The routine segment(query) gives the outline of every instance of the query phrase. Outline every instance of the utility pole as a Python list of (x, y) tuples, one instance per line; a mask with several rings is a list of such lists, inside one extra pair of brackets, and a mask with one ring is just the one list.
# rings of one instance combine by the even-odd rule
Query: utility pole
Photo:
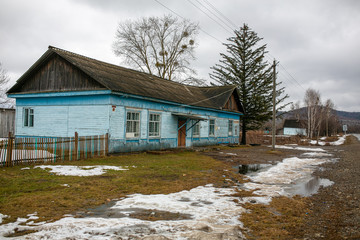
[(275, 145), (276, 137), (275, 139), (276, 131), (276, 62), (274, 58), (273, 65), (273, 94), (272, 98), (273, 102), (273, 106), (272, 123), (272, 150), (275, 150)]

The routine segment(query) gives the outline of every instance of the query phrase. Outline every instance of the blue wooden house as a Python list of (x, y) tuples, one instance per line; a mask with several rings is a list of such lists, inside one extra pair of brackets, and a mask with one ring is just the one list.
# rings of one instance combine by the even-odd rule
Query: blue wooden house
[(16, 99), (16, 136), (52, 137), (69, 137), (74, 136), (74, 132), (78, 132), (80, 136), (99, 135), (109, 133), (109, 152), (122, 152), (208, 145), (223, 143), (239, 143), (239, 123), (243, 108), (239, 99), (239, 94), (235, 86), (198, 87), (185, 85), (164, 79), (145, 73), (110, 64), (50, 46), (48, 50), (24, 74), (8, 92), (8, 96)]

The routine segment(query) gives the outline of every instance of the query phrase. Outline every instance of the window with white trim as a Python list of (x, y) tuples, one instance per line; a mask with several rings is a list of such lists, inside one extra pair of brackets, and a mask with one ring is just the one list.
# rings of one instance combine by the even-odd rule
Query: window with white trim
[(127, 111), (126, 130), (126, 138), (138, 138), (140, 135), (140, 112)]
[(200, 135), (200, 122), (197, 122), (193, 127), (193, 137), (199, 137)]
[(149, 116), (149, 137), (160, 137), (160, 128), (161, 116), (160, 114), (150, 113)]
[(233, 135), (233, 120), (229, 120), (228, 125), (228, 135), (231, 136)]
[(214, 136), (215, 134), (215, 119), (210, 119), (209, 122), (209, 136)]
[(24, 108), (23, 115), (23, 126), (26, 127), (33, 127), (34, 125), (34, 109), (32, 108)]

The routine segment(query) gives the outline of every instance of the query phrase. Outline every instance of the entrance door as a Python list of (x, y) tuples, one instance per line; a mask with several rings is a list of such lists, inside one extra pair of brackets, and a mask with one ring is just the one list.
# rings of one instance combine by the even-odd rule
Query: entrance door
[(186, 120), (178, 120), (178, 128), (181, 128), (178, 131), (178, 147), (185, 147), (186, 145)]

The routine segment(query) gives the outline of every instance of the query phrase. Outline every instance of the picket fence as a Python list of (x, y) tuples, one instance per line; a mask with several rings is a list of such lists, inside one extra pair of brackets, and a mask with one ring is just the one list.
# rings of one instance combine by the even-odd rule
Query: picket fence
[(11, 166), (25, 164), (29, 164), (51, 162), (55, 163), (59, 161), (69, 161), (104, 156), (108, 155), (108, 134), (92, 136), (79, 136), (76, 131), (74, 137), (13, 137), (10, 132), (8, 138), (0, 141), (0, 166)]

